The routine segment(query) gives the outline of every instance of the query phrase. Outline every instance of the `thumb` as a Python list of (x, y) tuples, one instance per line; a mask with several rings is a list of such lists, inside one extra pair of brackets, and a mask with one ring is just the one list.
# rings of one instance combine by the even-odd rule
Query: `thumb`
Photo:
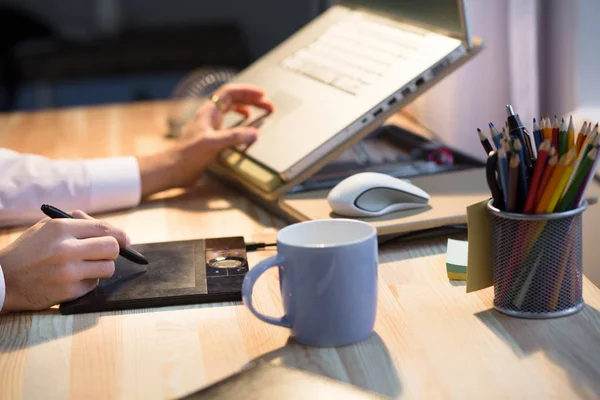
[(254, 142), (257, 137), (257, 128), (242, 126), (226, 130), (220, 131), (214, 137), (212, 141), (214, 146), (220, 151), (232, 146), (243, 145), (248, 145)]

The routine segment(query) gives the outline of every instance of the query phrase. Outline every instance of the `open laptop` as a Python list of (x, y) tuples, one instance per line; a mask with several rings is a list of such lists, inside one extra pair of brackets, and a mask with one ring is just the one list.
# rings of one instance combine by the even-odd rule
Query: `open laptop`
[(222, 167), (234, 171), (238, 181), (256, 186), (268, 198), (275, 198), (284, 193), (283, 187), (304, 177), (328, 156), (333, 156), (336, 151), (355, 142), (358, 135), (371, 130), (426, 88), (466, 58), (472, 46), (464, 10), (464, 0), (350, 0), (339, 2), (239, 74), (232, 82), (253, 84), (264, 89), (276, 105), (276, 111), (262, 120), (258, 141), (242, 151), (234, 149), (223, 152), (219, 161)]

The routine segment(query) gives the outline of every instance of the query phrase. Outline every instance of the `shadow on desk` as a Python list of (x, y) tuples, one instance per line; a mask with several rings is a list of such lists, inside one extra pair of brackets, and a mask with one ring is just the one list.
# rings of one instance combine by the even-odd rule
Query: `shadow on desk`
[(401, 392), (401, 386), (396, 369), (385, 344), (379, 335), (375, 333), (368, 339), (350, 346), (320, 348), (316, 347), (305, 346), (296, 342), (290, 338), (285, 346), (259, 357), (258, 360), (268, 362), (302, 370), (354, 385), (366, 390), (390, 397), (397, 397)]
[(8, 353), (18, 351), (29, 348), (64, 337), (73, 335), (90, 329), (94, 327), (98, 324), (99, 317), (103, 315), (98, 313), (84, 314), (73, 316), (63, 316), (59, 314), (58, 307), (43, 311), (32, 313), (10, 313), (0, 315), (0, 354)]
[(511, 347), (517, 356), (525, 358), (540, 350), (550, 360), (563, 369), (570, 379), (571, 385), (581, 398), (590, 399), (596, 399), (600, 394), (600, 382), (597, 378), (600, 374), (600, 334), (598, 328), (600, 324), (600, 312), (594, 308), (586, 305), (582, 311), (577, 314), (571, 316), (549, 320), (530, 320), (510, 317), (493, 310), (477, 313), (476, 316)]

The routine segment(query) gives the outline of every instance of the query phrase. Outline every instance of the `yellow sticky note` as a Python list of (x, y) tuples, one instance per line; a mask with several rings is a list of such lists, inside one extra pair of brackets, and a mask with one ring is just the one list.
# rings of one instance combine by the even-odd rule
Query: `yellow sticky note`
[(487, 204), (489, 200), (486, 200), (467, 207), (468, 238), (467, 293), (483, 289), (493, 285), (492, 239), (492, 216), (487, 209)]

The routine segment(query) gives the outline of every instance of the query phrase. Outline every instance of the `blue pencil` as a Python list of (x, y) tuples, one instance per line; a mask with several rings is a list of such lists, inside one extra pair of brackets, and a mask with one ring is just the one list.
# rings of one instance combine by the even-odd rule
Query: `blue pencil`
[(493, 123), (489, 122), (490, 133), (491, 137), (495, 145), (497, 150), (498, 150), (503, 147), (502, 146), (501, 141), (502, 137), (499, 131), (494, 127)]
[(507, 156), (506, 152), (502, 146), (497, 152), (498, 154), (498, 168), (503, 196), (505, 204), (506, 206), (508, 203), (508, 189), (509, 169), (509, 165)]
[(513, 148), (515, 152), (518, 156), (520, 160), (519, 192), (519, 202), (517, 208), (521, 213), (525, 204), (525, 200), (528, 194), (528, 186), (527, 173), (526, 166), (524, 162), (524, 154), (523, 147), (520, 140), (513, 140)]

